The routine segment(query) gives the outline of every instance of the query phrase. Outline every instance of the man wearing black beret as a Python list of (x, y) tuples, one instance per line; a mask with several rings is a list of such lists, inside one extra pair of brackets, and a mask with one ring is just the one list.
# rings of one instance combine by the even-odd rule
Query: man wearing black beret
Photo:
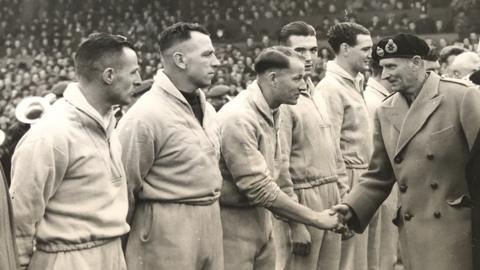
[(374, 123), (374, 152), (367, 172), (363, 174), (358, 185), (344, 198), (344, 203), (333, 208), (343, 214), (346, 222), (355, 232), (362, 232), (365, 228), (377, 209), (390, 193), (394, 184), (398, 181), (399, 191), (399, 208), (394, 222), (399, 228), (400, 240), (403, 252), (402, 257), (405, 269), (410, 270), (430, 269), (443, 270), (459, 269), (466, 270), (473, 270), (472, 257), (471, 208), (472, 202), (467, 184), (465, 167), (471, 150), (480, 129), (480, 92), (463, 82), (441, 78), (435, 73), (427, 72), (424, 59), (428, 57), (429, 47), (422, 39), (407, 33), (381, 39), (373, 53), (383, 68), (382, 78), (389, 82), (394, 93), (385, 100), (376, 111)]

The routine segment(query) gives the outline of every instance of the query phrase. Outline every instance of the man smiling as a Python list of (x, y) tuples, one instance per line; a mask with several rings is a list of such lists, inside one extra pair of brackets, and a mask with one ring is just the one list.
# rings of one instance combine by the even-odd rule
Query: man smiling
[[(341, 150), (344, 163), (349, 177), (348, 184), (350, 188), (356, 185), (360, 174), (367, 169), (372, 149), (371, 136), (371, 131), (368, 112), (362, 96), (364, 79), (361, 72), (368, 70), (371, 57), (372, 40), (369, 31), (363, 26), (353, 23), (340, 23), (331, 27), (327, 35), (329, 43), (336, 55), (335, 59), (327, 63), (326, 75), (314, 90), (314, 96), (321, 95), (326, 101), (328, 113), (333, 127), (335, 143)], [(340, 264), (340, 270), (350, 269), (363, 270), (367, 268), (367, 235), (363, 234), (342, 242), (342, 252)]]
[(266, 49), (256, 58), (254, 67), (258, 78), (244, 91), (223, 107), (218, 114), (221, 140), (221, 160), (220, 165), (223, 178), (223, 187), (220, 202), (224, 237), (225, 269), (238, 270), (244, 269), (263, 270), (275, 269), (275, 254), (272, 219), (270, 211), (277, 215), (321, 229), (331, 229), (337, 217), (329, 214), (328, 209), (322, 212), (317, 212), (298, 203), (291, 198), (293, 194), (292, 187), (285, 187), (278, 175), (288, 169), (283, 159), (279, 136), (281, 104), (296, 104), (300, 94), (300, 90), (305, 88), (303, 57), (288, 47), (278, 46)]
[(472, 270), (472, 261), (478, 254), (472, 254), (472, 230), (471, 226), (472, 210), (478, 204), (469, 197), (475, 190), (469, 190), (466, 179), (466, 164), (480, 128), (480, 93), (477, 89), (462, 81), (445, 79), (432, 72), (427, 73), (424, 59), (428, 57), (429, 48), (424, 40), (409, 34), (399, 34), (381, 40), (373, 53), (377, 55), (383, 68), (382, 78), (389, 82), (394, 93), (385, 100), (376, 111), (374, 123), (374, 150), (368, 170), (361, 178), (360, 182), (345, 198), (345, 203), (334, 208), (344, 215), (351, 228), (358, 232), (363, 231), (378, 208), (390, 193), (393, 185), (397, 182), (399, 189), (399, 206), (394, 223), (399, 227), (399, 237), (402, 249), (402, 260), (406, 270), (436, 269), (441, 270), (459, 269)]
[[(340, 195), (348, 191), (346, 184), (347, 179), (343, 160), (340, 155), (340, 150), (333, 139), (332, 128), (326, 110), (325, 102), (319, 95), (315, 101), (311, 95), (314, 88), (310, 78), (317, 55), (318, 47), (314, 28), (302, 21), (296, 21), (286, 25), (281, 29), (279, 41), (289, 47), (293, 49), (304, 57), (306, 87), (301, 88), (301, 94), (296, 105), (283, 107), (281, 131), (282, 135), (282, 148), (289, 165), (289, 170), (280, 176), (279, 182), (289, 182), (295, 191), (294, 198), (304, 205), (318, 212), (329, 208), (340, 201)], [(292, 222), (286, 224), (282, 221), (274, 220), (276, 237), (275, 241), (278, 256), (277, 263), (277, 269), (314, 269), (337, 270), (339, 266), (341, 241), (339, 234)]]

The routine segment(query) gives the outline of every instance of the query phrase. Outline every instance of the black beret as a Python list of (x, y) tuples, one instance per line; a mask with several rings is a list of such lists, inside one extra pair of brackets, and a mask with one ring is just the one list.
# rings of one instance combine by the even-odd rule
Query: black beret
[(414, 35), (410, 34), (405, 34), (401, 33), (394, 36), (382, 39), (373, 47), (372, 52), (372, 59), (377, 62), (382, 59), (389, 58), (410, 58), (414, 56), (419, 56), (423, 59), (431, 58), (429, 56), (430, 49), (427, 43), (422, 39)]

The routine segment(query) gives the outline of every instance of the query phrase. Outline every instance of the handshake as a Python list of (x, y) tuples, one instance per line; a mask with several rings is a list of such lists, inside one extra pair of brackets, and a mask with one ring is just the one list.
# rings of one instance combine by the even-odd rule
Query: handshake
[[(321, 212), (314, 212), (315, 214), (314, 221), (312, 225), (318, 229), (329, 230), (342, 235), (342, 240), (347, 240), (354, 236), (354, 233), (350, 230), (346, 224), (349, 221), (353, 214), (351, 208), (345, 204), (338, 204), (329, 209), (324, 210)], [(311, 249), (311, 236), (305, 225), (298, 223), (290, 223), (292, 246), (292, 253), (301, 256), (309, 256)]]
[(329, 209), (327, 209), (321, 212), (317, 212), (316, 221), (314, 226), (320, 229), (330, 230), (334, 232), (342, 234), (342, 237), (344, 240), (352, 237), (354, 232), (351, 232), (346, 224), (352, 217), (353, 214), (351, 209), (348, 205), (344, 204), (338, 204)]

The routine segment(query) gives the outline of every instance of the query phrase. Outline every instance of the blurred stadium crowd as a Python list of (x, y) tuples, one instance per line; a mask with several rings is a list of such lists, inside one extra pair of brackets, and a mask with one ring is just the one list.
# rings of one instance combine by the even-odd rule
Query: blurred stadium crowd
[[(276, 43), (277, 35), (259, 26), (266, 22), (274, 22), (278, 19), (302, 18), (308, 22), (308, 18), (316, 17), (319, 24), (312, 23), (316, 28), (319, 41), (324, 39), (327, 29), (336, 22), (345, 20), (354, 21), (366, 26), (374, 37), (402, 32), (425, 34), (430, 46), (438, 52), (445, 46), (454, 44), (476, 52), (478, 40), (475, 15), (480, 6), (476, 0), (438, 0), (434, 1), (394, 0), (274, 0), (267, 1), (251, 0), (148, 1), (144, 0), (87, 0), (83, 1), (67, 0), (49, 1), (45, 7), (31, 11), (32, 18), (28, 21), (22, 20), (21, 15), (26, 1), (16, 0), (0, 0), (3, 5), (0, 11), (0, 94), (0, 129), (6, 132), (6, 139), (0, 150), (2, 157), (12, 152), (16, 138), (15, 133), (23, 127), (15, 118), (15, 108), (22, 99), (28, 96), (45, 96), (57, 82), (75, 80), (72, 53), (84, 37), (93, 32), (107, 32), (121, 34), (134, 41), (139, 54), (142, 79), (150, 79), (161, 65), (157, 40), (161, 31), (166, 27), (178, 21), (192, 21), (206, 25), (211, 33), (221, 64), (217, 71), (212, 87), (221, 85), (232, 97), (242, 90), (255, 76), (252, 65), (256, 55), (264, 48)], [(320, 49), (314, 82), (322, 78), (326, 61), (334, 56), (324, 41)], [(432, 16), (428, 10), (440, 10), (440, 14), (448, 14), (448, 16)], [(455, 32), (457, 38), (449, 39), (441, 35)], [(361, 16), (364, 12), (374, 16)], [(428, 34), (434, 34), (432, 38), (428, 38)]]

